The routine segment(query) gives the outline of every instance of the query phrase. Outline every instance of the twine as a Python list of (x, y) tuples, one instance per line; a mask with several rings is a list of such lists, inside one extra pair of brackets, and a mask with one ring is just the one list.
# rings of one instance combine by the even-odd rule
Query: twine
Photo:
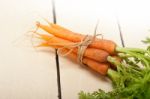
[[(72, 52), (74, 48), (78, 48), (77, 57), (77, 62), (81, 64), (83, 64), (83, 56), (85, 52), (85, 51), (89, 45), (93, 42), (96, 37), (100, 35), (102, 36), (102, 40), (103, 38), (102, 34), (96, 34), (96, 32), (95, 32), (93, 37), (88, 35), (85, 36), (81, 41), (81, 42), (74, 43), (72, 44), (68, 44), (64, 45), (64, 44), (53, 43), (52, 45), (59, 46), (64, 46), (62, 48), (58, 48), (57, 53), (62, 56), (66, 56)], [(69, 51), (65, 53), (62, 54), (61, 52), (63, 49), (67, 49), (65, 48), (69, 49)]]
[[(81, 64), (83, 64), (83, 58), (85, 51), (90, 44), (94, 41), (97, 36), (101, 36), (103, 40), (103, 35), (101, 34), (97, 34), (97, 30), (99, 22), (100, 21), (98, 21), (95, 28), (93, 36), (87, 35), (81, 40), (81, 42), (74, 43), (70, 45), (65, 45), (59, 44), (57, 45), (62, 45), (63, 47), (62, 48), (58, 48), (57, 52), (59, 55), (66, 56), (72, 52), (74, 48), (78, 47), (76, 48), (78, 48), (77, 57), (77, 62)], [(65, 49), (66, 48), (70, 49), (69, 50), (67, 53), (61, 54), (60, 55), (61, 50)]]
[[(101, 34), (96, 34), (96, 31), (98, 26), (98, 22), (97, 22), (93, 36), (87, 35), (79, 42), (78, 42), (71, 44), (64, 44), (56, 43), (52, 43), (49, 45), (58, 46), (64, 46), (61, 48), (56, 48), (58, 49), (57, 52), (58, 55), (65, 56), (69, 55), (73, 50), (74, 48), (78, 48), (77, 55), (77, 62), (81, 64), (83, 64), (83, 58), (85, 51), (90, 44), (94, 41), (97, 36), (101, 36), (103, 40), (103, 35)], [(69, 51), (65, 53), (60, 53), (65, 49), (67, 49), (65, 48), (69, 49)], [(37, 29), (38, 31), (38, 26), (35, 31), (31, 31), (34, 33), (36, 33)], [(37, 22), (37, 24), (41, 24), (39, 23)]]

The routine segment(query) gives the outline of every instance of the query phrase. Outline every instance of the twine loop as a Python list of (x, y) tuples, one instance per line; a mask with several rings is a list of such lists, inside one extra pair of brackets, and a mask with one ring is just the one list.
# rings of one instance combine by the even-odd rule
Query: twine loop
[[(93, 36), (87, 35), (79, 42), (78, 42), (71, 44), (66, 44), (56, 43), (52, 43), (49, 45), (59, 46), (63, 46), (61, 48), (57, 48), (57, 54), (61, 55), (62, 56), (66, 56), (72, 52), (74, 48), (77, 48), (78, 49), (77, 54), (77, 62), (81, 64), (83, 64), (83, 58), (85, 51), (90, 44), (94, 41), (97, 36), (101, 36), (102, 40), (103, 39), (103, 35), (101, 34), (97, 34), (96, 32), (98, 25), (99, 22), (97, 22)], [(66, 48), (70, 50), (65, 53), (60, 53), (63, 52), (64, 48), (65, 50)], [(35, 31), (31, 31), (34, 33), (36, 33), (37, 30), (38, 30), (38, 26), (37, 28)], [(37, 24), (40, 24), (38, 21)]]
[[(85, 51), (87, 48), (94, 40), (97, 36), (101, 36), (103, 40), (103, 35), (101, 34), (96, 34), (96, 33), (95, 31), (94, 36), (87, 35), (79, 42), (67, 45), (61, 44), (53, 44), (59, 46), (64, 46), (62, 48), (58, 48), (57, 53), (62, 56), (66, 56), (72, 52), (74, 48), (78, 48), (77, 57), (77, 61), (78, 63), (83, 64), (83, 58)], [(65, 50), (65, 48), (69, 49), (69, 51), (65, 53), (61, 54), (63, 53), (61, 53), (64, 48)]]

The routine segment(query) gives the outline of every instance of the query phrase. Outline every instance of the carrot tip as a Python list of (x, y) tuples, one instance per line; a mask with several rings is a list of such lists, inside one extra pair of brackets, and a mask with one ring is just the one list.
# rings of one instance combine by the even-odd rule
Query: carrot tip
[(47, 42), (44, 42), (40, 44), (35, 46), (36, 47), (48, 47), (49, 46)]

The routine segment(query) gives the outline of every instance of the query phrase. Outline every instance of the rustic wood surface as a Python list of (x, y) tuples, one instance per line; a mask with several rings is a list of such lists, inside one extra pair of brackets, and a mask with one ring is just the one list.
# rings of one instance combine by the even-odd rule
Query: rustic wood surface
[[(43, 22), (42, 17), (46, 18), (51, 22), (53, 22), (52, 4), (51, 0), (23, 0), (25, 1), (17, 0), (0, 0), (0, 12), (1, 10), (0, 19), (0, 99), (58, 99), (59, 92), (58, 91), (58, 79), (54, 50), (50, 49), (34, 49), (31, 43), (33, 42), (30, 33), (27, 33), (27, 31), (35, 29), (35, 22), (38, 21)], [(103, 35), (105, 39), (109, 39), (114, 41), (119, 45), (117, 46), (122, 46), (117, 20), (118, 18), (121, 28), (121, 30), (125, 46), (132, 47), (145, 47), (141, 42), (144, 38), (150, 34), (149, 30), (150, 28), (150, 15), (148, 11), (149, 7), (148, 2), (140, 1), (135, 3), (128, 0), (121, 2), (118, 0), (65, 0), (55, 0), (55, 8), (56, 14), (57, 24), (61, 25), (75, 32), (93, 35), (96, 24), (99, 21), (97, 32)], [(86, 67), (77, 64), (63, 57), (59, 57), (60, 75), (61, 93), (62, 99), (77, 99), (79, 91), (91, 92), (96, 90), (100, 88), (106, 91), (110, 91), (112, 89), (111, 82), (107, 77), (104, 77), (98, 74)]]

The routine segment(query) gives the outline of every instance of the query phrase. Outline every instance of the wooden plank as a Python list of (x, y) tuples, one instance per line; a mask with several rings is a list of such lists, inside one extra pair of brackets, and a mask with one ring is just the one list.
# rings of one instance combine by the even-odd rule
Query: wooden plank
[(36, 20), (41, 20), (40, 16), (47, 18), (51, 21), (52, 21), (52, 16), (51, 1), (49, 0), (45, 1), (37, 0), (24, 0), (26, 1), (18, 0), (2, 0), (4, 1), (0, 1), (0, 13), (1, 11), (0, 20), (0, 28), (1, 26), (0, 33), (0, 79), (0, 90), (1, 96), (0, 94), (0, 99), (57, 99), (57, 82), (55, 58), (54, 59), (55, 55), (54, 53), (49, 53), (50, 50), (44, 51), (43, 52), (35, 50), (31, 45), (30, 38), (26, 37), (27, 33), (25, 33), (33, 28)]
[[(121, 47), (120, 38), (117, 25), (115, 16), (111, 11), (113, 10), (107, 8), (108, 4), (104, 0), (98, 1), (100, 0), (85, 0), (87, 1), (81, 0), (56, 0), (56, 1), (57, 23), (75, 32), (78, 32), (84, 34), (91, 34), (91, 36), (94, 32), (94, 29), (97, 22), (99, 19), (98, 33), (103, 33), (104, 37), (104, 38), (114, 40)], [(62, 98), (65, 99), (77, 99), (78, 95), (78, 93), (82, 90), (87, 92), (91, 92), (99, 89), (100, 88), (106, 91), (108, 91), (112, 89), (111, 84), (109, 80), (94, 72), (85, 67), (80, 66), (76, 63), (74, 63), (67, 59), (63, 57), (60, 57), (60, 70), (61, 78), (62, 94)]]
[(150, 3), (147, 1), (139, 1), (135, 3), (134, 0), (131, 3), (131, 0), (127, 0), (119, 4), (118, 8), (120, 8), (117, 11), (121, 26), (124, 39), (126, 47), (140, 47), (142, 48), (146, 46), (140, 41), (143, 40), (150, 35), (150, 30), (149, 32), (150, 26), (150, 14), (148, 12), (150, 8), (148, 4)]

